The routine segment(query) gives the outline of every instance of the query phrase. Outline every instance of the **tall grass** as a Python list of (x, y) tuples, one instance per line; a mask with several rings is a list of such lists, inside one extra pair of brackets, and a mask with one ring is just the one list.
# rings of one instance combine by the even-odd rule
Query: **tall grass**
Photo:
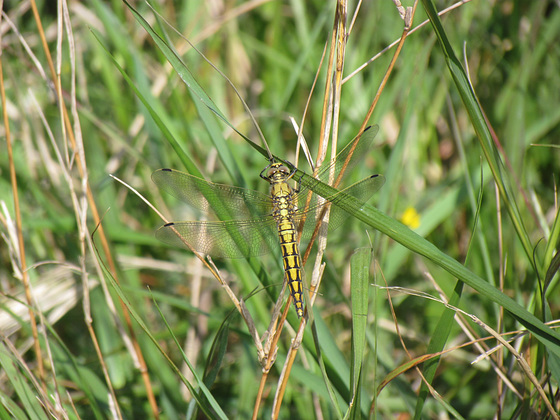
[[(430, 1), (419, 4), (399, 54), (385, 48), (403, 35), (403, 22), (393, 2), (365, 2), (357, 13), (351, 4), (345, 21), (334, 2), (166, 2), (133, 4), (136, 16), (124, 3), (94, 1), (57, 4), (59, 9), (27, 2), (3, 8), (1, 68), (4, 153), (0, 153), (2, 329), (0, 418), (231, 418), (266, 417), (325, 418), (354, 417), (557, 418), (559, 335), (544, 325), (558, 318), (558, 240), (560, 229), (557, 202), (560, 63), (560, 11), (554, 2), (461, 2), (438, 19)], [(207, 266), (191, 253), (159, 243), (152, 232), (164, 222), (133, 190), (150, 201), (168, 220), (193, 220), (192, 210), (155, 188), (150, 173), (161, 167), (177, 168), (217, 182), (264, 191), (268, 188), (258, 175), (268, 162), (233, 129), (262, 146), (260, 136), (235, 91), (216, 68), (229, 78), (254, 115), (272, 153), (311, 173), (303, 157), (295, 161), (297, 133), (289, 117), (301, 124), (306, 109), (303, 134), (315, 158), (319, 142), (333, 132), (340, 150), (366, 123), (380, 126), (375, 145), (348, 176), (345, 185), (375, 173), (384, 174), (386, 183), (364, 210), (348, 204), (348, 224), (330, 233), (323, 255), (314, 250), (305, 266), (306, 299), (313, 293), (312, 278), (320, 272), (322, 280), (308, 322), (300, 323), (289, 304), (277, 309), (288, 314), (285, 323), (269, 325), (276, 300), (281, 295), (283, 272), (278, 254), (250, 260), (214, 260)], [(332, 87), (330, 68), (334, 19), (339, 18), (339, 48), (344, 48), (344, 77), (375, 56), (375, 60), (342, 83), (325, 111), (324, 92)], [(364, 121), (393, 57), (397, 58), (369, 121)], [(200, 50), (195, 51), (173, 28)], [(127, 189), (109, 173), (132, 186)], [(452, 4), (437, 2), (438, 11)]]

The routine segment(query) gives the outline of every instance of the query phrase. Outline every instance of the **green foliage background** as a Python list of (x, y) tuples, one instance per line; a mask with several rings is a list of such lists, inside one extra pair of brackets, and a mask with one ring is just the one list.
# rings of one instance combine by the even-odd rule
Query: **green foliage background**
[[(71, 44), (66, 32), (57, 51), (57, 10), (49, 1), (37, 4), (51, 53), (59, 59), (60, 78), (68, 110), (75, 99), (74, 130), (81, 139), (89, 183), (118, 269), (119, 287), (94, 262), (107, 258), (87, 244), (91, 233), (99, 249), (99, 238), (76, 163), (78, 156), (68, 143), (34, 19), (24, 5), (6, 2), (3, 9), (18, 31), (6, 30), (2, 37), (2, 63), (8, 120), (13, 146), (28, 274), (46, 325), (41, 348), (50, 350), (45, 393), (35, 381), (37, 373), (15, 239), (13, 197), (7, 153), (0, 153), (1, 245), (0, 283), (2, 288), (2, 418), (46, 418), (45, 406), (57, 388), (63, 400), (55, 417), (110, 418), (108, 383), (114, 387), (119, 407), (126, 419), (151, 417), (146, 387), (116, 320), (123, 321), (120, 296), (136, 317), (134, 327), (162, 418), (220, 415), (218, 407), (231, 419), (251, 416), (261, 372), (248, 331), (222, 289), (191, 254), (158, 243), (152, 233), (163, 222), (137, 196), (108, 176), (112, 173), (129, 183), (173, 220), (189, 220), (189, 209), (157, 190), (149, 177), (157, 167), (187, 168), (114, 63), (115, 59), (206, 179), (263, 191), (267, 188), (258, 175), (267, 162), (198, 101), (122, 2), (91, 1), (68, 3)], [(370, 123), (380, 126), (375, 146), (349, 178), (354, 181), (373, 173), (383, 173), (388, 181), (371, 203), (397, 221), (411, 207), (421, 219), (414, 231), (545, 322), (558, 317), (557, 245), (559, 229), (556, 186), (559, 172), (560, 11), (556, 2), (467, 2), (442, 16), (443, 29), (456, 55), (464, 63), (504, 164), (503, 180), (510, 186), (532, 253), (528, 252), (501, 199), (497, 199), (495, 181), (430, 23), (409, 36)], [(492, 300), (467, 288), (457, 293), (456, 279), (441, 267), (354, 220), (328, 237), (324, 278), (314, 310), (323, 360), (343, 414), (351, 399), (352, 308), (349, 260), (356, 249), (373, 244), (375, 262), (370, 280), (364, 362), (359, 384), (361, 410), (347, 415), (393, 418), (401, 414), (432, 419), (444, 412), (453, 417), (490, 418), (500, 410), (503, 418), (551, 415), (508, 349), (476, 364), (470, 363), (483, 351), (473, 345), (459, 346), (489, 333), (468, 320), (471, 338), (458, 321), (443, 329), (445, 307), (439, 298), (462, 295), (454, 304), (501, 333), (519, 330), (522, 326)], [(274, 154), (293, 160), (297, 139), (288, 117), (300, 122), (325, 44), (331, 37), (334, 2), (178, 2), (151, 3), (157, 12), (192, 42), (236, 86), (254, 114)], [(256, 141), (258, 137), (242, 105), (226, 81), (143, 3), (132, 5), (177, 50), (200, 86), (237, 129)], [(336, 418), (340, 413), (327, 394), (308, 330), (288, 384), (279, 418)], [(347, 75), (401, 36), (403, 24), (392, 1), (364, 2), (348, 39), (345, 67)], [(276, 255), (261, 260), (273, 285), (264, 290), (262, 279), (246, 261), (216, 261), (222, 274), (245, 301), (261, 332), (267, 326), (273, 301), (280, 291), (282, 268)], [(393, 54), (390, 49), (345, 83), (341, 95), (340, 142), (355, 136)], [(524, 335), (515, 342), (539, 381), (548, 377), (547, 396), (554, 404), (558, 383), (558, 363), (539, 342)], [(433, 342), (452, 349), (443, 356), (432, 384), (438, 396), (417, 395), (422, 380), (410, 361), (430, 353)], [(320, 132), (325, 70), (321, 70), (303, 132), (314, 152)], [(292, 332), (287, 328), (283, 332), (277, 361), (267, 385), (259, 416), (268, 416)], [(188, 377), (195, 389), (209, 392), (196, 403), (181, 391), (182, 379), (163, 355), (187, 372), (186, 358), (209, 388)], [(86, 326), (88, 304), (107, 373), (105, 378)], [(192, 302), (195, 276), (202, 276), (200, 298)], [(427, 18), (422, 6), (418, 6), (413, 28)], [(502, 383), (495, 370), (501, 370), (517, 392)], [(82, 237), (77, 227), (84, 216), (89, 230)], [(392, 290), (390, 303), (384, 285), (406, 288)], [(452, 4), (437, 1), (438, 11)], [(484, 343), (489, 348), (497, 344), (493, 338)], [(377, 396), (382, 381), (390, 382)], [(288, 320), (297, 325), (293, 309)], [(180, 346), (190, 347), (184, 358)]]

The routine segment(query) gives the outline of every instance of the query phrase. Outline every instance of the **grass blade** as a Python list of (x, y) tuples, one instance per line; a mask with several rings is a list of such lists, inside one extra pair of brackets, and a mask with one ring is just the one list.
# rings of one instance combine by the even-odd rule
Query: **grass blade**
[[(533, 249), (510, 184), (508, 176), (504, 172), (504, 167), (498, 151), (493, 140), (490, 128), (471, 84), (463, 67), (457, 58), (454, 52), (435, 8), (431, 0), (423, 0), (424, 7), (429, 17), (445, 57), (448, 68), (466, 109), (476, 133), (486, 160), (490, 168), (503, 200), (529, 261), (534, 265), (533, 254)], [(534, 267), (535, 271), (540, 272), (539, 267)]]
[[(492, 301), (502, 306), (514, 316), (519, 322), (536, 335), (550, 351), (560, 356), (560, 336), (532, 314), (516, 302), (458, 262), (441, 251), (434, 245), (401, 223), (389, 217), (379, 210), (367, 204), (364, 205), (353, 197), (338, 191), (328, 185), (311, 178), (314, 191), (322, 196), (334, 197), (333, 202), (351, 215), (366, 224), (378, 230), (413, 251), (427, 258), (447, 271)], [(309, 176), (298, 169), (296, 176), (304, 178)]]

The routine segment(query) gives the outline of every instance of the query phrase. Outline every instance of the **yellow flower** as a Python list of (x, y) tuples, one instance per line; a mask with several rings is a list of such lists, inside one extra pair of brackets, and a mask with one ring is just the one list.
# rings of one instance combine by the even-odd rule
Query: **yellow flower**
[(406, 225), (412, 229), (417, 229), (420, 225), (420, 216), (417, 212), (414, 207), (408, 207), (403, 213), (400, 219), (402, 223)]

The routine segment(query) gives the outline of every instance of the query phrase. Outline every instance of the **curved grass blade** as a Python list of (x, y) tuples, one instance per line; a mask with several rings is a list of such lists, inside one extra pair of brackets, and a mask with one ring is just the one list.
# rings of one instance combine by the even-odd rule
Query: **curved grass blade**
[(535, 271), (540, 272), (540, 267), (536, 267), (533, 257), (533, 248), (518, 207), (508, 176), (504, 172), (504, 167), (499, 153), (496, 148), (482, 109), (471, 84), (463, 67), (457, 58), (449, 41), (436, 10), (431, 0), (423, 0), (424, 9), (428, 15), (438, 39), (451, 75), (464, 104), (476, 133), (485, 157), (504, 203), (527, 256), (527, 260), (534, 266)]
[[(335, 189), (328, 185), (318, 182), (312, 178), (306, 182), (312, 182), (314, 192), (324, 195), (334, 197), (333, 202), (357, 219), (390, 237), (412, 251), (427, 258), (495, 303), (500, 305), (509, 312), (523, 325), (530, 331), (555, 355), (560, 356), (560, 335), (549, 327), (519, 304), (458, 262), (441, 251), (434, 245), (401, 223), (389, 217), (375, 207), (363, 203), (351, 196)], [(304, 179), (310, 177), (299, 170), (296, 174)]]
[(181, 351), (184, 360), (191, 372), (198, 388), (195, 388), (184, 376), (181, 371), (173, 362), (146, 325), (133, 306), (129, 301), (129, 299), (111, 275), (107, 275), (107, 278), (133, 318), (162, 355), (167, 361), (169, 365), (187, 387), (195, 399), (198, 407), (203, 411), (207, 418), (214, 418), (227, 419), (227, 417), (218, 403), (197, 372), (186, 357), (172, 330), (163, 316), (155, 300), (156, 307), (168, 329), (177, 344), (177, 349)]
[(217, 106), (206, 93), (202, 87), (198, 83), (193, 75), (174, 49), (165, 41), (135, 9), (132, 5), (125, 0), (122, 0), (140, 24), (152, 38), (160, 50), (187, 86), (197, 100), (213, 113), (229, 127), (268, 159), (269, 155), (265, 149), (253, 142), (231, 124)]
[(192, 173), (202, 176), (189, 154), (183, 149), (176, 137), (168, 127), (173, 125), (172, 124), (168, 124), (162, 119), (164, 118), (152, 105), (151, 98), (144, 95), (144, 92), (137, 87), (119, 63), (104, 45), (95, 32), (92, 32), (94, 36), (110, 58), (125, 80), (134, 91), (136, 95), (141, 101), (148, 111), (150, 115), (166, 139), (173, 148), (175, 152), (187, 170)]

